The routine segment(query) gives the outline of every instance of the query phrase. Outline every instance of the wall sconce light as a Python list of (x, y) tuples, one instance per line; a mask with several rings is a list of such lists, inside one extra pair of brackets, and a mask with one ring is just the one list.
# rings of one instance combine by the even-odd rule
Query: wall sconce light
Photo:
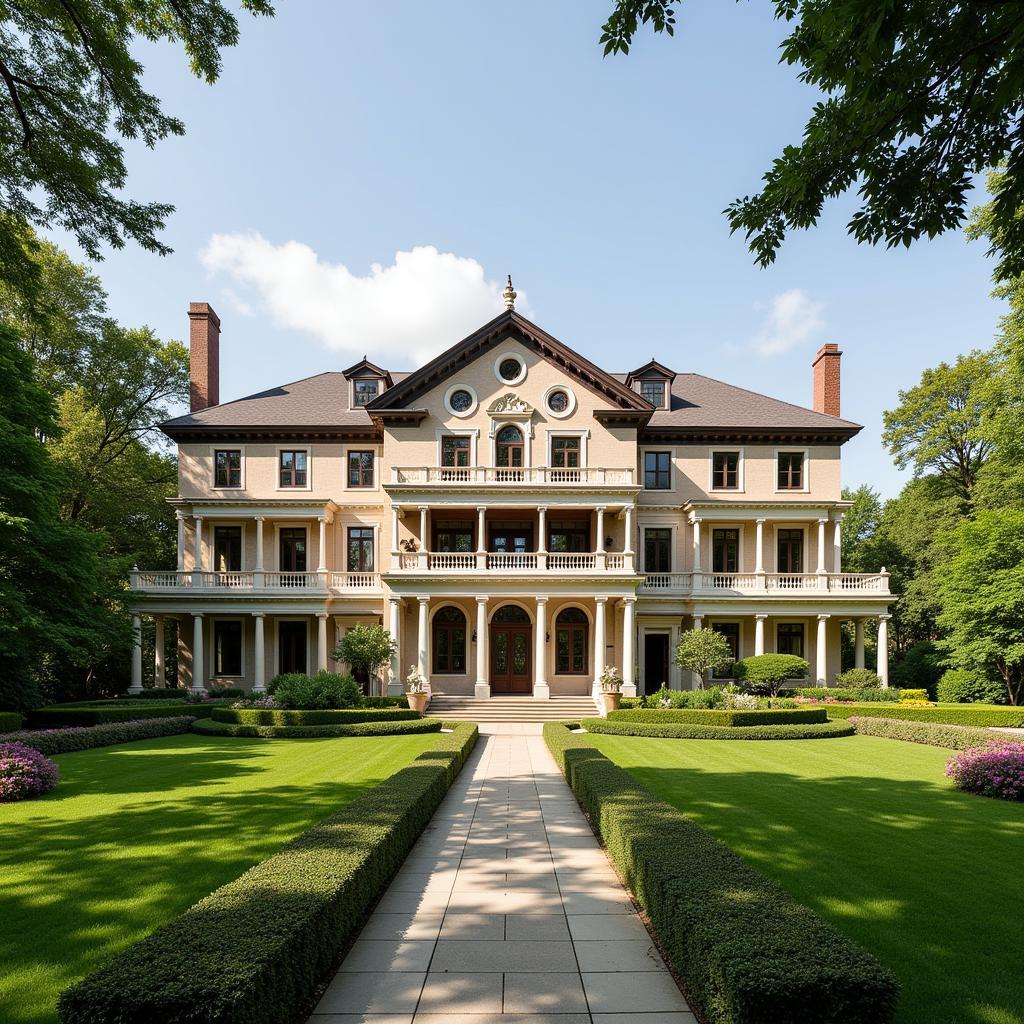
[(610, 536), (606, 536), (604, 543), (606, 548), (611, 548), (615, 540)]
[(477, 631), (474, 629), (472, 632), (471, 639), (473, 643), (477, 643)]

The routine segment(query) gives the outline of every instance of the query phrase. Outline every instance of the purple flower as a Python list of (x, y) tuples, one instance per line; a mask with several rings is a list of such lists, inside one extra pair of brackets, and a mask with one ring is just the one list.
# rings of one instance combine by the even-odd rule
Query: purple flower
[(984, 747), (967, 749), (950, 758), (946, 763), (945, 773), (958, 789), (1000, 799), (1015, 800), (1024, 800), (1024, 743), (1007, 741), (995, 743)]
[(41, 795), (55, 788), (59, 779), (59, 770), (56, 764), (35, 749), (18, 742), (0, 743), (0, 801), (9, 802)]

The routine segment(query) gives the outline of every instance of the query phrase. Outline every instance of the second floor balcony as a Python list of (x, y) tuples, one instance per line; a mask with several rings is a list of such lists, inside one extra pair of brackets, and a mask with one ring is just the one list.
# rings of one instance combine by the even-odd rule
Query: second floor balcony
[(688, 595), (748, 596), (759, 595), (797, 597), (803, 595), (840, 594), (889, 596), (889, 573), (883, 568), (879, 573), (838, 573), (830, 572), (798, 573), (758, 572), (750, 573), (721, 573), (685, 572), (647, 573), (638, 590), (638, 594), (670, 597)]
[(527, 575), (539, 573), (573, 575), (610, 572), (634, 574), (634, 554), (630, 552), (605, 552), (494, 551), (478, 552), (451, 552), (417, 551), (392, 553), (392, 573), (440, 573), (451, 574), (493, 572), (515, 575)]
[(505, 485), (545, 485), (568, 488), (601, 485), (620, 487), (635, 485), (636, 470), (631, 467), (475, 466), (421, 466), (417, 467), (392, 467), (390, 485), (460, 485), (467, 486), (496, 484)]
[(234, 593), (241, 594), (303, 596), (335, 596), (375, 594), (382, 594), (380, 573), (374, 572), (316, 571), (150, 571), (133, 570), (130, 577), (131, 589), (136, 592), (158, 594), (187, 592), (199, 595)]

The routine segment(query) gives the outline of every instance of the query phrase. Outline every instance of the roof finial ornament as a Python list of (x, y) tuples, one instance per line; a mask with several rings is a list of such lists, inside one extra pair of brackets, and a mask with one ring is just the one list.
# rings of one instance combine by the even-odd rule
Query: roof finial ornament
[(517, 296), (517, 292), (513, 289), (511, 275), (508, 275), (506, 288), (502, 294), (506, 308), (510, 311), (514, 309), (515, 300)]

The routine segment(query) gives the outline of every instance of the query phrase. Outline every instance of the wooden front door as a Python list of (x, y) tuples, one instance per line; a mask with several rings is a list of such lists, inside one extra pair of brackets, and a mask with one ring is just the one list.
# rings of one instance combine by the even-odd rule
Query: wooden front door
[(493, 693), (530, 693), (532, 688), (532, 626), (512, 625), (491, 625), (491, 685)]

